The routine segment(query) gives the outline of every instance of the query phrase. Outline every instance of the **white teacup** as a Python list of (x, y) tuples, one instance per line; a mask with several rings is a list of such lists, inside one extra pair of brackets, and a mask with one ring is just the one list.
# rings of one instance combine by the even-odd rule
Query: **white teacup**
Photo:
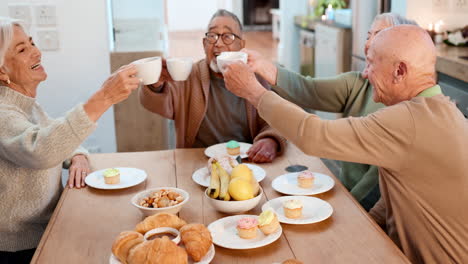
[(185, 81), (189, 76), (191, 72), (193, 62), (191, 58), (171, 58), (166, 60), (167, 68), (170, 74), (172, 79), (175, 81)]
[(248, 54), (244, 52), (222, 52), (217, 58), (217, 63), (218, 67), (223, 74), (226, 69), (227, 65), (237, 61), (241, 61), (245, 63), (247, 63), (248, 59)]
[(146, 58), (135, 61), (133, 63), (136, 67), (138, 72), (136, 76), (141, 79), (142, 79), (144, 85), (147, 85), (155, 83), (159, 80), (161, 72), (162, 66), (162, 62), (161, 57), (149, 57), (151, 58)]

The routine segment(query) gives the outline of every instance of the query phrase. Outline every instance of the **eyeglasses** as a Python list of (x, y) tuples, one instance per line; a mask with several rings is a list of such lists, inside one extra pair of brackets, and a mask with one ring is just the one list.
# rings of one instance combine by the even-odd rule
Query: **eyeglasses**
[(206, 38), (205, 39), (211, 44), (215, 44), (218, 40), (220, 36), (225, 45), (229, 45), (233, 43), (234, 42), (236, 38), (241, 39), (240, 37), (233, 33), (226, 33), (220, 34), (212, 32), (208, 32), (206, 33), (205, 34)]

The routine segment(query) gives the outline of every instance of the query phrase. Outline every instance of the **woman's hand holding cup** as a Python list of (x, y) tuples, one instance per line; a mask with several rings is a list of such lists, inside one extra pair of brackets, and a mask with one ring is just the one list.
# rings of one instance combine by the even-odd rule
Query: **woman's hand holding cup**
[(243, 48), (245, 49), (240, 50), (248, 54), (248, 61), (247, 63), (254, 72), (258, 74), (263, 78), (271, 85), (276, 85), (277, 73), (277, 69), (275, 65), (270, 61), (261, 56), (262, 55), (258, 52), (253, 50)]

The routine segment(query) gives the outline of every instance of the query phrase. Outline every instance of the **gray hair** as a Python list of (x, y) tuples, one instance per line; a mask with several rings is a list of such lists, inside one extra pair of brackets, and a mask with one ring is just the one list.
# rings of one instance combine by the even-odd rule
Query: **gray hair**
[(396, 13), (390, 12), (388, 13), (383, 13), (378, 15), (374, 18), (374, 22), (377, 21), (383, 20), (387, 22), (389, 24), (393, 26), (401, 25), (406, 24), (414, 25), (419, 26), (416, 21), (409, 19), (406, 18)]
[(217, 17), (231, 17), (238, 25), (241, 32), (243, 31), (243, 27), (242, 24), (237, 16), (233, 13), (224, 9), (219, 9), (214, 13), (209, 22), (209, 24)]
[(19, 20), (14, 19), (5, 17), (0, 17), (0, 67), (3, 66), (5, 58), (6, 53), (13, 39), (13, 32), (14, 26), (18, 26), (24, 30), (24, 28), (21, 24)]

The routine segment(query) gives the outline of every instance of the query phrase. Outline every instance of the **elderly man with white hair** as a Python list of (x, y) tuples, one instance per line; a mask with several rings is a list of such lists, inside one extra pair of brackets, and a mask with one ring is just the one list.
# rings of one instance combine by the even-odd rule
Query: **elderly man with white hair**
[(90, 169), (87, 158), (87, 151), (79, 146), (96, 128), (96, 123), (103, 113), (114, 104), (126, 99), (139, 85), (139, 79), (135, 77), (136, 71), (135, 66), (124, 66), (107, 79), (100, 89), (86, 102), (78, 105), (68, 112), (63, 118), (51, 119), (38, 103), (36, 99), (39, 84), (48, 77), (41, 63), (42, 54), (36, 46), (31, 37), (27, 35), (19, 22), (5, 18), (0, 18), (0, 122), (2, 126), (0, 133), (0, 264), (16, 263), (29, 263), (61, 194), (62, 189), (61, 180), (62, 166), (70, 169), (69, 187), (85, 187), (84, 180)]
[(468, 211), (465, 207), (468, 203), (468, 175), (468, 122), (450, 98), (443, 95), (435, 80), (436, 51), (430, 36), (422, 28), (412, 25), (401, 25), (381, 31), (370, 45), (364, 77), (368, 78), (374, 89), (373, 100), (389, 106), (365, 117), (352, 117), (335, 120), (322, 120), (316, 116), (308, 113), (258, 84), (250, 67), (241, 63), (230, 64), (225, 75), (226, 87), (237, 95), (245, 98), (257, 108), (261, 116), (273, 127), (307, 154), (328, 158), (375, 165), (379, 166), (380, 187), (383, 199), (371, 213), (382, 224), (386, 224), (388, 234), (413, 263), (468, 263)]
[[(372, 100), (373, 95), (371, 83), (363, 77), (360, 72), (354, 71), (327, 78), (315, 78), (301, 75), (274, 64), (270, 61), (261, 57), (256, 51), (245, 50), (249, 55), (249, 66), (272, 85), (272, 89), (282, 97), (304, 108), (337, 113), (342, 113), (343, 117), (354, 116), (352, 117), (365, 116), (385, 106), (381, 103), (377, 103)], [(362, 206), (367, 210), (371, 209), (380, 197), (378, 181), (378, 167), (366, 164), (342, 161), (339, 179)], [(415, 21), (407, 19), (395, 13), (384, 13), (376, 16), (369, 30), (363, 53), (367, 54), (370, 44), (377, 33), (384, 29), (397, 25), (408, 24), (416, 25)]]

